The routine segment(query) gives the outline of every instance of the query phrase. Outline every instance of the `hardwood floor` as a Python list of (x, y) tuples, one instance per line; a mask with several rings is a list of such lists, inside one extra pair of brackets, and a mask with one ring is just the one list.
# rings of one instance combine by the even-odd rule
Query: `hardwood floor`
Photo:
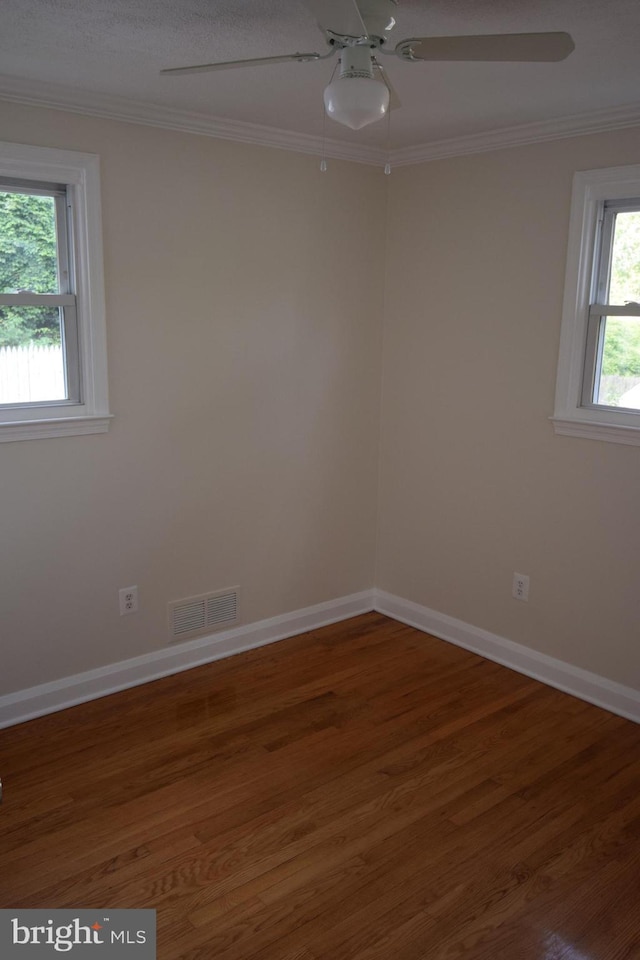
[(0, 907), (152, 907), (158, 911), (158, 960), (638, 960), (640, 956), (640, 727), (373, 612), (329, 627), (0, 732), (0, 763), (5, 789), (0, 815)]

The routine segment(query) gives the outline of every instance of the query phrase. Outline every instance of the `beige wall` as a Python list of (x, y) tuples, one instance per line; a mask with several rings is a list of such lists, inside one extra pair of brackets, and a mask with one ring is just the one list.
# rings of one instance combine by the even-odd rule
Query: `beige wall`
[[(332, 161), (325, 175), (311, 156), (0, 103), (0, 139), (97, 153), (101, 157), (111, 409), (115, 417), (109, 434), (0, 444), (0, 509), (1, 694), (167, 646), (166, 602), (202, 592), (241, 585), (243, 622), (251, 622), (372, 587), (374, 566), (379, 417), (381, 303), (383, 290), (384, 212), (378, 200), (385, 178), (380, 170)], [(117, 588), (133, 584), (140, 588), (140, 614), (123, 618), (118, 615)]]
[[(556, 436), (549, 420), (553, 407), (572, 175), (575, 170), (639, 162), (640, 136), (638, 129), (449, 160), (395, 171), (390, 180), (384, 357), (380, 516), (377, 587), (631, 686), (640, 687), (640, 450), (636, 447)], [(529, 604), (510, 598), (513, 571), (531, 575)]]
[[(239, 584), (247, 623), (376, 586), (631, 686), (640, 686), (638, 647), (640, 624), (640, 452), (634, 447), (556, 436), (551, 426), (572, 173), (576, 170), (639, 161), (640, 131), (626, 131), (396, 169), (390, 178), (367, 166), (333, 162), (322, 176), (315, 158), (0, 102), (0, 138), (99, 153), (102, 167), (112, 430), (106, 435), (0, 444), (0, 587), (2, 647), (1, 694), (164, 647), (166, 601)], [(117, 588), (137, 583), (142, 611), (135, 617), (118, 617)], [(529, 604), (510, 598), (513, 570), (531, 575)], [(382, 296), (386, 302), (381, 434), (379, 430)]]

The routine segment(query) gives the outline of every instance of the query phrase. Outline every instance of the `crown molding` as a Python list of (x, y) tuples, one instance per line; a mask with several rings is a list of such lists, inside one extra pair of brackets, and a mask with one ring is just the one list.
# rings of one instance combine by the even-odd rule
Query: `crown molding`
[(284, 130), (263, 125), (230, 120), (196, 112), (185, 111), (156, 104), (86, 91), (54, 84), (47, 84), (0, 75), (0, 99), (32, 106), (63, 110), (67, 112), (138, 124), (261, 146), (266, 146), (335, 159), (345, 160), (374, 165), (383, 165), (387, 158), (386, 152), (378, 148)]
[(606, 132), (640, 125), (640, 103), (636, 103), (465, 136), (439, 140), (391, 151), (390, 158), (384, 149), (280, 129), (258, 124), (224, 119), (197, 112), (185, 111), (152, 103), (85, 91), (74, 88), (0, 75), (0, 99), (32, 106), (64, 110), (68, 112), (212, 137), (261, 146), (266, 146), (334, 159), (345, 160), (372, 165), (384, 165), (388, 158), (395, 167), (414, 165), (436, 160), (480, 153), (546, 141)]
[(391, 160), (394, 166), (406, 166), (459, 156), (474, 154), (546, 141), (606, 132), (640, 125), (640, 102), (628, 105), (558, 118), (551, 120), (514, 126), (467, 136), (441, 140), (396, 150), (392, 154)]

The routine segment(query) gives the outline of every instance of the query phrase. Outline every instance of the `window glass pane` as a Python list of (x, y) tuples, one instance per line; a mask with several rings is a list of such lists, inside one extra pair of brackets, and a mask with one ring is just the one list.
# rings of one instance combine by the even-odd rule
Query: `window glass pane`
[(608, 317), (603, 319), (602, 356), (600, 381), (597, 387), (596, 402), (607, 405), (640, 409), (640, 317)]
[(67, 398), (61, 330), (61, 318), (59, 307), (0, 307), (0, 404), (57, 401)]
[(621, 305), (629, 301), (640, 302), (640, 210), (620, 212), (616, 215), (611, 264), (609, 303)]
[(43, 294), (59, 293), (56, 221), (56, 206), (54, 197), (8, 191), (3, 191), (0, 186), (0, 293), (16, 293), (23, 290)]

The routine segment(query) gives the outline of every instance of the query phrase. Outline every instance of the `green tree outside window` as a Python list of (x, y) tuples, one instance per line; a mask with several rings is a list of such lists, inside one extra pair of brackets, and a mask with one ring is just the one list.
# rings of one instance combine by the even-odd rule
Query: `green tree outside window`
[[(57, 270), (57, 238), (55, 200), (51, 197), (8, 191), (0, 191), (0, 292), (9, 293), (28, 291), (40, 294), (59, 292)], [(0, 347), (14, 347), (35, 343), (44, 345), (60, 345), (60, 322), (58, 309), (29, 306), (10, 307), (0, 307)]]

